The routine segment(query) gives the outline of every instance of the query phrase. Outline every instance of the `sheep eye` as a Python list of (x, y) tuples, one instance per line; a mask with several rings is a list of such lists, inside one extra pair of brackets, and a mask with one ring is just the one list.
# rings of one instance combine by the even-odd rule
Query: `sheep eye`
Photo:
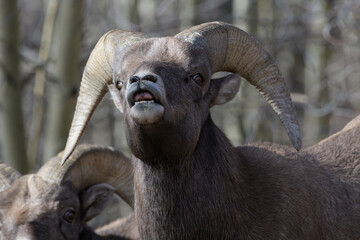
[(121, 81), (117, 81), (116, 84), (116, 88), (119, 90), (121, 90), (123, 86), (123, 82)]
[(72, 223), (75, 218), (75, 212), (71, 210), (68, 210), (64, 213), (63, 218), (64, 220), (69, 223)]
[(203, 80), (203, 76), (202, 78), (201, 74), (194, 74), (196, 75), (192, 75), (191, 77), (194, 82), (200, 86), (202, 86)]

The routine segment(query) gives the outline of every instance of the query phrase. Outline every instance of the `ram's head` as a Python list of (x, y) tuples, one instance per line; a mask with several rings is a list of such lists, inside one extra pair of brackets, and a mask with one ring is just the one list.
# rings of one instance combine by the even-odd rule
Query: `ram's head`
[[(182, 158), (193, 152), (204, 122), (208, 116), (209, 108), (214, 105), (222, 104), (232, 99), (238, 91), (240, 83), (240, 75), (246, 79), (255, 86), (271, 105), (282, 121), (293, 144), (298, 150), (301, 146), (301, 138), (297, 119), (294, 107), (282, 76), (272, 57), (260, 46), (256, 40), (243, 31), (231, 25), (218, 22), (214, 22), (193, 27), (172, 37), (156, 38), (148, 38), (140, 33), (116, 30), (107, 33), (98, 42), (89, 59), (84, 72), (75, 114), (64, 155), (64, 160), (69, 156), (77, 143), (92, 113), (103, 96), (109, 88), (112, 94), (116, 106), (124, 113), (127, 139), (133, 154), (143, 160), (152, 159), (160, 152), (170, 158), (175, 156)], [(211, 79), (212, 74), (220, 71), (225, 71), (234, 73), (220, 79)]]
[(82, 145), (77, 148), (64, 166), (60, 166), (61, 155), (55, 157), (48, 162), (35, 174), (21, 176), (17, 171), (1, 162), (0, 165), (0, 239), (10, 240), (15, 239), (79, 239), (86, 222), (100, 213), (103, 209), (112, 199), (114, 191), (131, 205), (133, 205), (133, 181), (132, 168), (128, 159), (119, 152), (109, 148)]

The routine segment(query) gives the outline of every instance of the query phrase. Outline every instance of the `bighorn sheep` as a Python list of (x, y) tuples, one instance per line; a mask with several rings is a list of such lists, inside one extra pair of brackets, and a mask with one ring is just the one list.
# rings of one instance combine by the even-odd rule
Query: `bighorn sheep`
[[(17, 171), (1, 162), (0, 167), (0, 239), (10, 240), (15, 239), (67, 239), (71, 240), (82, 239), (90, 240), (101, 239), (129, 239), (125, 237), (136, 237), (132, 230), (136, 229), (136, 223), (132, 221), (132, 225), (117, 223), (118, 233), (102, 228), (101, 232), (109, 237), (101, 237), (94, 233), (89, 227), (85, 226), (86, 222), (97, 215), (110, 203), (115, 192), (131, 205), (133, 204), (133, 177), (131, 164), (127, 158), (120, 153), (110, 148), (83, 145), (78, 147), (64, 167), (60, 165), (61, 156), (57, 156), (48, 162), (35, 174), (21, 176)], [(125, 225), (129, 229), (119, 229)], [(129, 216), (127, 221), (134, 217)]]
[[(117, 30), (108, 32), (99, 40), (90, 57), (85, 68), (73, 121), (63, 158), (64, 163), (77, 143), (93, 111), (109, 88), (116, 106), (124, 115), (125, 130), (128, 144), (132, 152), (132, 163), (134, 171), (135, 212), (141, 239), (360, 239), (359, 153), (360, 145), (358, 124), (311, 148), (298, 152), (291, 148), (274, 144), (255, 144), (234, 148), (222, 131), (217, 128), (211, 119), (209, 110), (213, 105), (226, 103), (236, 95), (240, 84), (239, 75), (254, 85), (267, 100), (280, 118), (295, 148), (301, 149), (301, 137), (294, 107), (282, 76), (273, 58), (248, 34), (232, 25), (218, 22), (213, 22), (192, 27), (172, 37), (148, 38), (140, 33)], [(221, 79), (211, 79), (211, 75), (219, 70), (234, 73)]]

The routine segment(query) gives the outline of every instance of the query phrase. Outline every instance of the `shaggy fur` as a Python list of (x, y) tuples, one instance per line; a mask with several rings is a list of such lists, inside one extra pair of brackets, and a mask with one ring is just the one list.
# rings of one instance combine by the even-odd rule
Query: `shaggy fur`
[[(359, 175), (359, 159), (352, 156), (359, 156), (360, 142), (357, 137), (360, 133), (360, 125), (342, 132), (311, 148), (298, 152), (287, 147), (274, 144), (254, 144), (237, 148), (233, 148), (219, 129), (209, 119), (203, 127), (199, 142), (193, 155), (181, 164), (169, 167), (151, 166), (134, 157), (136, 190), (136, 207), (140, 230), (144, 239), (236, 239), (358, 239), (360, 235), (360, 195), (358, 179)], [(347, 165), (346, 169), (340, 166)]]
[[(127, 141), (133, 155), (132, 162), (134, 170), (135, 212), (141, 239), (360, 239), (358, 160), (360, 156), (358, 121), (352, 123), (341, 132), (311, 148), (297, 152), (291, 148), (268, 143), (247, 145), (237, 148), (232, 146), (224, 134), (214, 124), (209, 113), (212, 106), (228, 102), (237, 94), (240, 83), (239, 74), (255, 86), (270, 104), (281, 120), (295, 149), (301, 149), (301, 136), (294, 106), (284, 80), (273, 58), (250, 36), (234, 26), (224, 23), (214, 22), (195, 26), (172, 37), (148, 38), (140, 33), (118, 30), (110, 31), (101, 38), (94, 49), (85, 68), (74, 118), (63, 158), (64, 163), (75, 147), (96, 106), (109, 88), (116, 106), (124, 115), (125, 130)], [(220, 79), (211, 79), (211, 75), (219, 71), (226, 71), (234, 73)]]
[[(231, 144), (222, 131), (217, 128), (210, 118), (209, 109), (220, 98), (222, 103), (231, 99), (236, 93), (238, 89), (231, 90), (233, 79), (219, 81), (211, 80), (206, 70), (194, 66), (201, 66), (199, 58), (203, 53), (194, 54), (195, 49), (188, 45), (174, 41), (151, 39), (144, 43), (136, 44), (128, 49), (119, 60), (122, 64), (115, 68), (116, 74), (124, 84), (122, 90), (109, 87), (117, 107), (124, 113), (127, 138), (133, 157), (135, 192), (135, 208), (141, 239), (360, 239), (360, 201), (358, 163), (360, 154), (359, 125), (352, 123), (341, 132), (308, 149), (299, 152), (288, 147), (268, 143), (248, 145), (236, 148)], [(157, 76), (157, 81), (150, 84), (164, 86), (165, 97), (160, 101), (164, 108), (164, 117), (154, 124), (139, 124), (130, 113), (132, 106), (129, 102), (129, 89), (136, 84), (146, 84), (146, 79), (136, 82), (129, 81), (132, 75), (136, 75), (145, 72)], [(201, 85), (193, 82), (189, 76), (198, 72), (205, 78)]]

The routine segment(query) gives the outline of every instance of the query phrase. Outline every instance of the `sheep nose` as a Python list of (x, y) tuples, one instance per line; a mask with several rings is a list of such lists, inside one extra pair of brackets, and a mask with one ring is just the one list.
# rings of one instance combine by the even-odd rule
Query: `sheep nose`
[(140, 81), (140, 78), (137, 76), (132, 76), (130, 79), (130, 84)]
[(157, 77), (156, 76), (151, 74), (148, 74), (144, 76), (140, 79), (143, 80), (150, 81), (155, 83), (157, 81)]
[(153, 74), (142, 74), (140, 75), (135, 75), (130, 78), (130, 84), (133, 83), (141, 81), (150, 81), (155, 83), (157, 80), (157, 76)]

